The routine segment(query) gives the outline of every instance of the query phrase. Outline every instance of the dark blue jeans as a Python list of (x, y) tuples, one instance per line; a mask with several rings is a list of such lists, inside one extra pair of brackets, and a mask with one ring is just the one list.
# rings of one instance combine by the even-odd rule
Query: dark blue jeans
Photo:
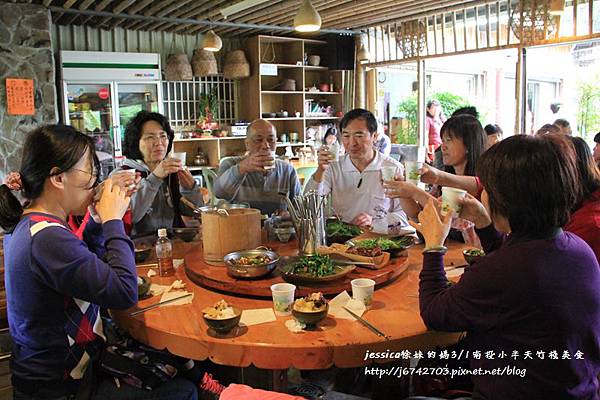
[[(115, 381), (111, 378), (104, 379), (98, 383), (91, 400), (198, 400), (198, 395), (196, 385), (192, 382), (182, 377), (177, 377), (164, 383), (157, 388), (151, 391), (135, 388), (131, 386), (123, 384), (117, 388)], [(75, 395), (69, 396), (63, 396), (58, 398), (50, 399), (30, 396), (19, 392), (15, 390), (13, 396), (13, 400), (75, 400)]]

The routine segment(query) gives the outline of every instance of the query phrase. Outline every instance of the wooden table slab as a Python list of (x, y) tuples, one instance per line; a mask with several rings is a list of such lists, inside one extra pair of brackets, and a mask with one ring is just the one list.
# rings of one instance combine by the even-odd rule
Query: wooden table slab
[[(243, 298), (219, 293), (196, 285), (187, 277), (183, 269), (178, 270), (175, 277), (167, 278), (152, 277), (153, 281), (165, 284), (175, 279), (182, 279), (187, 285), (187, 289), (195, 294), (192, 304), (182, 306), (160, 307), (134, 317), (129, 316), (130, 312), (157, 302), (158, 298), (145, 299), (129, 310), (113, 312), (115, 319), (137, 339), (157, 348), (166, 348), (174, 354), (199, 360), (209, 359), (218, 364), (241, 367), (253, 365), (259, 368), (280, 370), (293, 366), (299, 369), (324, 369), (335, 365), (343, 368), (369, 365), (374, 360), (365, 360), (365, 352), (416, 350), (424, 351), (454, 343), (459, 339), (459, 333), (436, 332), (427, 329), (419, 315), (418, 295), (418, 275), (421, 269), (422, 257), (422, 245), (409, 249), (408, 272), (374, 293), (373, 307), (362, 316), (391, 338), (389, 341), (377, 336), (356, 321), (327, 317), (317, 330), (298, 333), (291, 333), (283, 323), (292, 317), (277, 317), (277, 321), (263, 324), (240, 328), (224, 337), (214, 337), (202, 318), (201, 309), (222, 299), (242, 309), (271, 308), (272, 300)], [(446, 265), (458, 265), (465, 264), (461, 252), (465, 245), (451, 242), (445, 260)]]

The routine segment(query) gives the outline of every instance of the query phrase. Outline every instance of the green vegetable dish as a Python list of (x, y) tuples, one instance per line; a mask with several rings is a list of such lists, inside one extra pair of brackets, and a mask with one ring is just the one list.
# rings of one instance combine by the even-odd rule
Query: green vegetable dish
[(478, 249), (468, 249), (470, 250), (465, 250), (464, 253), (466, 255), (475, 257), (484, 256), (485, 254), (486, 253), (482, 250)]
[(356, 247), (360, 248), (371, 249), (376, 247), (380, 247), (384, 251), (402, 249), (410, 247), (414, 242), (414, 238), (410, 236), (404, 236), (394, 239), (389, 239), (380, 237), (375, 239), (365, 239), (355, 242)]
[(295, 264), (293, 270), (293, 274), (302, 274), (311, 275), (315, 277), (321, 277), (334, 274), (335, 272), (334, 264), (328, 255), (315, 255), (313, 256), (309, 256), (301, 257)]
[(348, 224), (339, 220), (334, 220), (332, 221), (328, 221), (326, 225), (326, 230), (327, 236), (345, 236), (352, 237), (360, 235), (362, 231), (359, 227), (354, 225)]

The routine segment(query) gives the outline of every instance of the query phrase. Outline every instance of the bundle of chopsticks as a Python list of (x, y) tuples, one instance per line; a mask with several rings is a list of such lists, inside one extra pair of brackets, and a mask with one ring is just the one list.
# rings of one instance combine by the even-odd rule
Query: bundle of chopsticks
[(294, 197), (291, 201), (286, 195), (286, 199), (288, 206), (288, 210), (295, 225), (298, 226), (301, 220), (307, 220), (315, 222), (319, 220), (323, 217), (324, 204), (326, 200), (326, 196), (321, 196), (315, 191), (310, 191), (306, 195)]

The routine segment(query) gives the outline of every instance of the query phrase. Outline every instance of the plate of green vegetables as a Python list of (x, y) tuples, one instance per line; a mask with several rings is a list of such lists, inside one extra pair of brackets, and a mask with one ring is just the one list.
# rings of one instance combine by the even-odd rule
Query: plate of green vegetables
[(349, 240), (363, 233), (363, 230), (359, 227), (342, 221), (336, 218), (331, 218), (326, 221), (326, 234), (327, 244), (330, 245), (333, 243), (344, 243)]
[(354, 265), (338, 265), (327, 255), (313, 255), (315, 256), (284, 257), (279, 261), (278, 269), (284, 280), (293, 283), (315, 283), (333, 281), (341, 278), (353, 271), (357, 267)]

